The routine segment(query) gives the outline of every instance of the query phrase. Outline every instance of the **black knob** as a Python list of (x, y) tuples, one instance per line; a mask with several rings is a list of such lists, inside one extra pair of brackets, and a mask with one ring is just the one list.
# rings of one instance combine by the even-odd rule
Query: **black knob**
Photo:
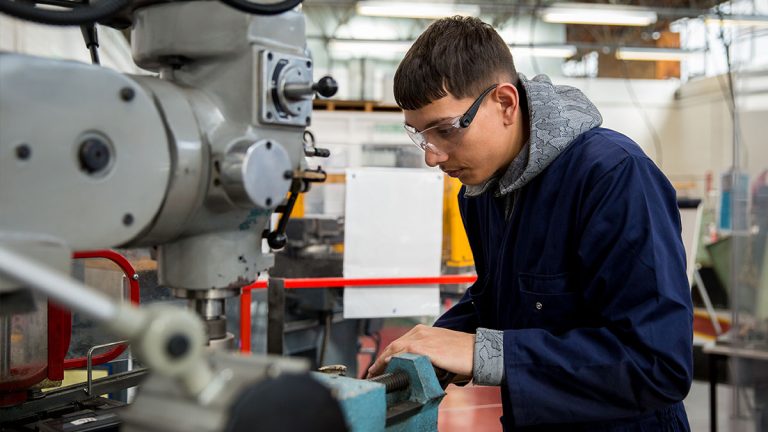
[(268, 244), (271, 249), (276, 250), (282, 249), (287, 244), (287, 238), (286, 234), (278, 231), (272, 231), (267, 237)]
[(330, 157), (330, 150), (322, 148), (315, 148), (315, 156), (325, 158)]
[(97, 138), (89, 138), (81, 143), (79, 151), (79, 159), (81, 168), (89, 174), (98, 173), (107, 167), (111, 158), (109, 146), (101, 139)]
[(338, 86), (337, 82), (333, 78), (329, 76), (325, 76), (318, 81), (312, 88), (322, 97), (330, 97), (336, 94), (338, 90)]
[(174, 334), (168, 341), (166, 345), (166, 350), (169, 355), (173, 358), (177, 358), (181, 357), (187, 353), (190, 347), (190, 342), (186, 335), (180, 334)]

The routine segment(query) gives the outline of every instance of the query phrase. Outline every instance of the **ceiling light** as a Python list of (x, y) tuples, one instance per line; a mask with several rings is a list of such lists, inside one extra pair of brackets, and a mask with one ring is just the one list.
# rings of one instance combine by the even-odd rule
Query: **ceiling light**
[(641, 48), (618, 48), (615, 55), (617, 59), (622, 60), (645, 61), (680, 61), (684, 60), (695, 52), (680, 49), (658, 48)]
[(585, 24), (600, 25), (645, 26), (655, 23), (658, 15), (652, 10), (643, 7), (605, 4), (575, 3), (556, 3), (543, 9), (540, 14), (543, 21), (551, 23)]
[(335, 57), (340, 58), (373, 58), (394, 59), (403, 57), (413, 43), (413, 41), (379, 40), (339, 39), (332, 39), (328, 44), (329, 50), (333, 52)]
[(577, 51), (576, 47), (572, 45), (550, 45), (540, 46), (518, 45), (520, 46), (510, 45), (511, 51), (514, 57), (523, 56), (562, 58), (569, 58), (575, 55)]
[(703, 18), (707, 24), (721, 25), (724, 27), (768, 27), (768, 16), (762, 15), (723, 15), (722, 18), (717, 15), (708, 15)]
[(356, 6), (357, 14), (369, 16), (437, 19), (454, 15), (469, 16), (478, 16), (480, 12), (479, 6), (475, 5), (467, 5), (442, 2), (417, 2), (413, 1), (409, 2), (389, 1), (358, 1)]

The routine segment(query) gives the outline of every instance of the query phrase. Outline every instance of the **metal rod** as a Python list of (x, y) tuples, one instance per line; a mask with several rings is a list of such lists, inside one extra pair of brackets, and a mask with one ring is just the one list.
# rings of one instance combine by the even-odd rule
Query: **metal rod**
[(386, 389), (386, 393), (390, 393), (402, 390), (407, 389), (409, 385), (409, 381), (408, 374), (404, 372), (396, 372), (392, 373), (387, 373), (368, 379), (368, 381), (384, 384)]
[(698, 269), (695, 269), (693, 273), (694, 279), (696, 283), (700, 296), (705, 305), (705, 307), (709, 316), (715, 332), (715, 336), (720, 336), (722, 333), (722, 329), (720, 325), (718, 317), (715, 311), (710, 298), (707, 292), (703, 281), (701, 277)]
[(11, 361), (11, 327), (10, 316), (0, 316), (0, 378), (4, 378), (10, 375)]
[(283, 355), (284, 347), (285, 315), (285, 293), (283, 280), (275, 278), (270, 280), (267, 298), (268, 303), (267, 320), (267, 354)]
[(105, 344), (97, 345), (90, 348), (87, 353), (87, 390), (88, 395), (93, 396), (93, 382), (92, 378), (93, 364), (92, 365), (93, 354), (95, 350), (106, 348), (121, 344), (125, 344), (129, 341), (124, 340), (122, 341), (113, 342)]
[(95, 319), (108, 322), (117, 316), (116, 306), (109, 297), (82, 284), (48, 267), (4, 247), (0, 246), (0, 273), (1, 273), (44, 293), (59, 303), (79, 312), (86, 314)]

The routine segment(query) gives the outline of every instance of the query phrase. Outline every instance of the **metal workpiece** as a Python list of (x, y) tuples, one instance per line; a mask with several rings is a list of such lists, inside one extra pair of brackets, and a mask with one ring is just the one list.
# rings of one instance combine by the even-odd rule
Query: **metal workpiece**
[(256, 142), (244, 141), (239, 141), (230, 146), (222, 163), (220, 178), (222, 185), (233, 202), (244, 208), (259, 208), (267, 210), (272, 210), (282, 203), (291, 186), (292, 177), (284, 174), (292, 172), (292, 166), (290, 158), (284, 146), (274, 139), (262, 139)]
[[(58, 238), (75, 250), (87, 250), (128, 243), (148, 227), (160, 208), (169, 182), (170, 153), (163, 121), (150, 96), (131, 78), (106, 68), (75, 62), (4, 53), (0, 55), (0, 80), (3, 84), (0, 110), (3, 126), (0, 130), (0, 153), (10, 156), (0, 160), (0, 230), (48, 234)], [(128, 101), (121, 97), (123, 89), (131, 89), (135, 95)]]

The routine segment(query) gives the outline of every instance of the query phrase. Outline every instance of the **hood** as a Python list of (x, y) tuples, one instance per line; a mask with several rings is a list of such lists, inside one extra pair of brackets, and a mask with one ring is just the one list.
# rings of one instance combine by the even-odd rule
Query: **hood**
[(529, 81), (523, 74), (519, 74), (520, 82), (526, 94), (527, 104), (530, 121), (530, 132), (529, 139), (501, 177), (494, 177), (480, 185), (466, 186), (465, 196), (478, 196), (493, 186), (499, 185), (495, 195), (500, 196), (521, 188), (539, 174), (582, 133), (601, 125), (603, 119), (597, 108), (580, 90), (570, 86), (554, 85), (546, 75), (538, 75)]

